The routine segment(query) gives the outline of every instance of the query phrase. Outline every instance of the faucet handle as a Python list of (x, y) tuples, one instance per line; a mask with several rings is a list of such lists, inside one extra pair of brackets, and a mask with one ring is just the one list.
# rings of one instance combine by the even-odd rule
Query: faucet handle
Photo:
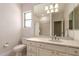
[(54, 35), (55, 37), (57, 36), (55, 35)]

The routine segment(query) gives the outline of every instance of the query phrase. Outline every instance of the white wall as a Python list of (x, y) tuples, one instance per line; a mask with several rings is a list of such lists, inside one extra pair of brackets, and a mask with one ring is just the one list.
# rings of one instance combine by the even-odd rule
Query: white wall
[[(69, 27), (69, 15), (78, 4), (77, 3), (75, 4), (66, 4), (68, 5), (64, 8), (66, 8), (64, 13), (65, 25), (65, 34), (67, 37), (67, 30)], [(73, 38), (75, 40), (79, 40), (79, 33), (78, 35), (79, 31), (79, 30), (69, 30), (68, 33), (69, 31), (68, 35), (69, 33), (69, 37)]]
[(46, 36), (50, 36), (50, 16), (48, 15), (44, 16), (42, 16), (37, 20), (40, 20), (39, 24), (40, 22), (40, 35)]
[[(34, 27), (33, 27), (33, 24), (31, 28), (22, 28), (22, 37), (30, 37), (33, 36), (34, 33)], [(33, 4), (32, 3), (27, 3), (22, 5), (22, 13), (23, 13), (30, 10), (32, 10), (33, 11)], [(22, 20), (25, 20), (22, 18)], [(23, 21), (22, 21), (22, 24), (23, 24)], [(23, 26), (23, 25), (22, 25)]]
[[(17, 44), (20, 39), (21, 29), (21, 9), (19, 4), (14, 4), (10, 3), (12, 4), (8, 3), (9, 4), (5, 3), (6, 4), (2, 3), (4, 4), (0, 4), (0, 55), (3, 55), (11, 51), (13, 47)], [(10, 45), (6, 48), (5, 48), (2, 46), (6, 43), (7, 43)]]

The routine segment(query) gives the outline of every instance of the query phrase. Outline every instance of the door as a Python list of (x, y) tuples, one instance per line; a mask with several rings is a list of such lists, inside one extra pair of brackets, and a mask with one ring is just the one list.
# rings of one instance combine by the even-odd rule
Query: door
[(62, 23), (61, 21), (55, 21), (54, 24), (54, 35), (58, 36), (62, 36), (61, 35)]

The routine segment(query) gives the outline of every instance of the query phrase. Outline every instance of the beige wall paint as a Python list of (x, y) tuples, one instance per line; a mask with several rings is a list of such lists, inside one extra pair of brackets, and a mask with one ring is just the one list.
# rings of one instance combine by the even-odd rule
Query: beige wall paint
[[(8, 3), (4, 3), (6, 4), (3, 3), (1, 4), (0, 5), (0, 55), (4, 55), (12, 50), (13, 47), (17, 44), (18, 44), (19, 39), (20, 41), (21, 27), (21, 8), (19, 4), (14, 4), (10, 3), (12, 4)], [(8, 43), (10, 45), (6, 48), (5, 48), (2, 46), (6, 44), (4, 43)]]

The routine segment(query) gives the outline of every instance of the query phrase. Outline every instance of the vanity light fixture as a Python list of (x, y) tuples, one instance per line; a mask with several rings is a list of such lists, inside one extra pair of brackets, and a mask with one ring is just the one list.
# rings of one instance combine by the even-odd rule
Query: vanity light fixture
[(55, 12), (58, 12), (58, 9), (56, 7)]
[(47, 13), (50, 13), (49, 9), (48, 11), (47, 9)]
[(52, 6), (51, 4), (49, 9), (53, 9), (53, 4)]
[(57, 5), (56, 3), (54, 8), (58, 8), (59, 7), (58, 4)]
[(45, 6), (45, 10), (47, 13), (48, 14), (49, 13), (58, 12), (59, 5), (57, 4), (52, 4), (54, 5)]

